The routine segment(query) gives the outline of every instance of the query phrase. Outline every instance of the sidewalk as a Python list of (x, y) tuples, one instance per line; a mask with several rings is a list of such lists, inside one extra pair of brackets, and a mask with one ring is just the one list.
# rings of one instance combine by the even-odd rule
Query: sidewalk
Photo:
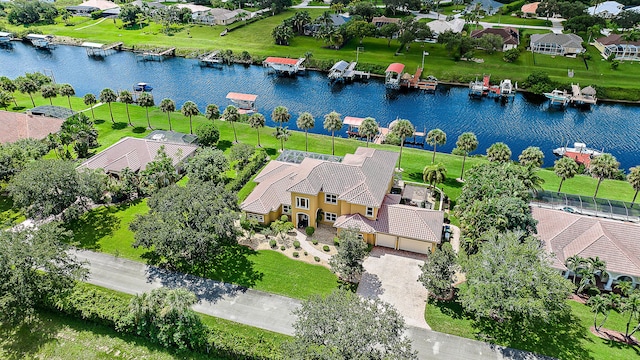
[(328, 262), (331, 256), (325, 252), (320, 251), (313, 246), (307, 241), (307, 237), (305, 233), (303, 233), (296, 229), (296, 238), (300, 243), (301, 248), (305, 251), (307, 251), (310, 255), (319, 257), (322, 260)]

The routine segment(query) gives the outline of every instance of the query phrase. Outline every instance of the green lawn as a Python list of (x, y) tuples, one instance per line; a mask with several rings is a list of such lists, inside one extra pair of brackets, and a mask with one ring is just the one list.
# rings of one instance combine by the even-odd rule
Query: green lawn
[(550, 27), (553, 25), (548, 21), (543, 19), (527, 18), (522, 18), (514, 16), (508, 15), (504, 15), (494, 14), (496, 15), (486, 16), (479, 21), (506, 25), (511, 24), (515, 25), (534, 26), (539, 26)]
[[(640, 100), (640, 92), (605, 90), (612, 88), (637, 89), (636, 85), (640, 80), (640, 69), (632, 64), (623, 62), (617, 70), (611, 70), (609, 62), (603, 62), (593, 46), (588, 46), (590, 54), (596, 53), (588, 63), (590, 69), (586, 69), (581, 59), (535, 55), (525, 51), (515, 63), (505, 63), (500, 52), (490, 55), (482, 51), (476, 51), (475, 57), (483, 59), (485, 63), (455, 62), (441, 44), (412, 44), (410, 50), (395, 56), (399, 43), (395, 39), (389, 48), (386, 39), (366, 38), (361, 46), (357, 40), (350, 40), (341, 50), (324, 49), (324, 43), (310, 37), (296, 36), (289, 46), (276, 46), (269, 35), (275, 26), (295, 13), (297, 9), (288, 9), (282, 13), (238, 28), (223, 37), (219, 36), (223, 26), (188, 25), (171, 35), (162, 34), (160, 25), (154, 23), (142, 28), (123, 29), (121, 22), (90, 20), (75, 26), (66, 26), (62, 23), (34, 27), (44, 33), (102, 43), (123, 42), (128, 48), (166, 48), (178, 45), (178, 55), (192, 56), (216, 49), (232, 49), (236, 54), (246, 50), (257, 59), (269, 56), (299, 57), (310, 51), (314, 59), (330, 62), (340, 60), (355, 60), (357, 47), (362, 46), (366, 50), (360, 54), (360, 69), (382, 72), (389, 63), (401, 61), (410, 69), (415, 69), (421, 62), (423, 50), (431, 53), (426, 60), (426, 74), (432, 74), (442, 80), (466, 82), (478, 74), (489, 73), (500, 79), (508, 78), (521, 82), (533, 71), (540, 70), (549, 73), (552, 79), (563, 83), (578, 82), (584, 86), (596, 84), (602, 91), (601, 97)], [(492, 16), (482, 20), (503, 23), (525, 23), (531, 25), (541, 25), (545, 20), (515, 18), (510, 16)], [(323, 13), (324, 9), (307, 9), (313, 18)], [(7, 25), (8, 29), (16, 32), (33, 29)], [(567, 68), (576, 70), (573, 78), (567, 78)], [(526, 30), (533, 34), (539, 30)]]
[[(589, 331), (589, 327), (593, 325), (593, 314), (587, 306), (574, 301), (567, 300), (571, 310), (571, 316), (566, 319), (556, 319), (557, 324), (539, 324), (523, 334), (504, 332), (495, 334), (495, 342), (502, 345), (534, 352), (566, 360), (572, 359), (615, 360), (636, 358), (640, 352), (640, 347), (635, 347), (602, 339), (595, 336)], [(475, 322), (463, 312), (459, 302), (447, 303), (431, 301), (426, 307), (425, 318), (433, 330), (468, 338), (486, 340), (480, 335), (482, 326), (490, 330), (490, 324)], [(613, 310), (605, 324), (605, 328), (625, 332), (626, 318), (621, 314)]]

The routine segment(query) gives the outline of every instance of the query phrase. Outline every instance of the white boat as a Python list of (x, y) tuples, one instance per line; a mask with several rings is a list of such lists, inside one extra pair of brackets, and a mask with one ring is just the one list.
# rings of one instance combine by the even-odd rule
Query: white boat
[(571, 98), (569, 94), (565, 91), (555, 89), (550, 93), (544, 93), (544, 96), (548, 98), (550, 100), (550, 104), (553, 106), (558, 106), (562, 107), (566, 106), (569, 102)]
[(500, 82), (500, 95), (503, 96), (513, 96), (515, 93), (515, 89), (510, 79), (505, 79)]
[(481, 97), (488, 91), (488, 87), (485, 86), (482, 81), (477, 80), (469, 83), (469, 96), (472, 97)]
[(136, 92), (149, 92), (154, 89), (148, 84), (143, 82), (140, 82), (133, 86), (133, 90)]
[(553, 153), (558, 156), (564, 156), (572, 154), (586, 154), (592, 157), (598, 156), (602, 154), (602, 152), (594, 149), (588, 148), (586, 144), (579, 142), (575, 142), (572, 147), (564, 146), (553, 150)]

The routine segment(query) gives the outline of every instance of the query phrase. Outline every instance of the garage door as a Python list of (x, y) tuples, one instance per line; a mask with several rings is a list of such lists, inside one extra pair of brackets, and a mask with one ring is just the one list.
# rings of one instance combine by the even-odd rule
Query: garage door
[(399, 238), (399, 242), (398, 249), (417, 253), (426, 254), (430, 252), (431, 247), (431, 243), (412, 239), (404, 238)]
[(376, 233), (376, 246), (381, 246), (393, 248), (395, 249), (396, 247), (396, 236), (394, 236), (386, 234), (382, 234), (378, 233), (377, 235)]

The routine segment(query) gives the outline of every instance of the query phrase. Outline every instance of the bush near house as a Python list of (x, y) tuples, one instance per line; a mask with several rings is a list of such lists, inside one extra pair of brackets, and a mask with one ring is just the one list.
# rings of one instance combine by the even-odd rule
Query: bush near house
[(313, 236), (314, 232), (315, 232), (315, 228), (311, 226), (307, 226), (309, 227), (306, 227), (305, 231), (307, 236), (309, 237)]

